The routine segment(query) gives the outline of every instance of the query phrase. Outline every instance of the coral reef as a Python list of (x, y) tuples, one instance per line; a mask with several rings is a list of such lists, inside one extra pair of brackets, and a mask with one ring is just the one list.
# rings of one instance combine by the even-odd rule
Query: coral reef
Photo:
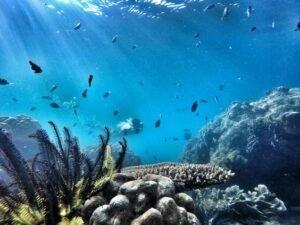
[(148, 165), (128, 167), (124, 168), (121, 172), (132, 174), (137, 178), (141, 178), (148, 174), (153, 174), (165, 176), (170, 178), (176, 185), (176, 189), (182, 191), (186, 191), (191, 189), (200, 188), (206, 187), (210, 185), (219, 184), (226, 182), (231, 177), (235, 174), (230, 171), (231, 170), (226, 170), (217, 166), (206, 165), (196, 164), (189, 164), (167, 163), (160, 163), (158, 164)]
[(0, 224), (26, 224), (30, 225), (41, 224), (49, 225), (60, 224), (83, 224), (83, 219), (81, 216), (81, 205), (90, 197), (97, 194), (105, 177), (111, 176), (115, 171), (119, 172), (121, 170), (125, 154), (127, 150), (127, 143), (125, 139), (120, 143), (122, 149), (115, 163), (112, 157), (109, 144), (110, 136), (109, 130), (105, 127), (105, 135), (100, 135), (101, 144), (100, 144), (97, 157), (93, 161), (80, 152), (79, 144), (76, 137), (72, 137), (68, 129), (64, 127), (64, 142), (62, 141), (57, 128), (54, 123), (50, 121), (49, 123), (53, 128), (57, 141), (57, 146), (51, 141), (45, 131), (41, 130), (37, 130), (35, 134), (30, 136), (38, 141), (40, 152), (32, 159), (31, 163), (27, 162), (19, 151), (14, 145), (7, 134), (2, 130), (0, 130), (0, 165), (7, 173), (11, 178), (12, 182), (7, 185), (1, 179), (0, 184)]
[(300, 113), (300, 88), (287, 88), (279, 87), (270, 91), (261, 99), (255, 102), (235, 103), (230, 106), (228, 110), (216, 118), (201, 130), (199, 137), (191, 139), (186, 145), (182, 155), (179, 161), (190, 163), (210, 163), (227, 168), (232, 169), (237, 174), (231, 181), (239, 184), (243, 188), (249, 189), (260, 183), (264, 183), (282, 199), (290, 205), (300, 205)]
[(18, 115), (20, 116), (12, 117), (0, 117), (0, 128), (4, 129), (9, 135), (12, 139), (13, 142), (20, 151), (25, 158), (28, 159), (32, 158), (32, 156), (38, 152), (38, 143), (34, 140), (33, 140), (28, 136), (34, 133), (41, 128), (40, 123), (39, 125), (38, 121), (34, 120), (30, 117), (23, 115)]
[(203, 225), (224, 225), (228, 224), (243, 225), (279, 224), (276, 220), (281, 213), (286, 211), (286, 206), (281, 200), (276, 197), (274, 193), (271, 193), (265, 185), (259, 185), (252, 191), (245, 192), (236, 185), (234, 185), (223, 190), (214, 188), (210, 189), (209, 188), (200, 190), (193, 191), (192, 195), (194, 199), (198, 218), (200, 219)]
[[(142, 163), (141, 160), (138, 155), (137, 155), (133, 152), (129, 150), (126, 153), (126, 154), (123, 164), (124, 162), (124, 167), (139, 165), (143, 164)], [(98, 146), (94, 145), (89, 145), (91, 146), (84, 147), (82, 150), (85, 154), (91, 158), (95, 158), (95, 157), (97, 154), (98, 150)], [(112, 144), (111, 147), (112, 151), (112, 155), (114, 159), (117, 159), (118, 157), (118, 153), (120, 150), (120, 145), (118, 144)]]
[(118, 173), (113, 175), (111, 179), (107, 179), (102, 188), (102, 194), (87, 201), (82, 210), (84, 213), (83, 218), (90, 218), (89, 223), (91, 225), (164, 225), (201, 225), (194, 213), (194, 206), (192, 198), (184, 193), (176, 193), (174, 182), (169, 178), (158, 175), (149, 174), (137, 180), (130, 174)]

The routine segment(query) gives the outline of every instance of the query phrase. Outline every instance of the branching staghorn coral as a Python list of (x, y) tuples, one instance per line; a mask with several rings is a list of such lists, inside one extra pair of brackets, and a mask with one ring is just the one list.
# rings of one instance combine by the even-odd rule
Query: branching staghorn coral
[(141, 179), (145, 175), (150, 174), (154, 174), (168, 177), (168, 178), (172, 179), (176, 186), (177, 191), (189, 190), (199, 188), (203, 188), (211, 185), (220, 184), (225, 182), (231, 178), (234, 174), (230, 170), (226, 170), (222, 168), (217, 166), (198, 164), (190, 164), (168, 163), (158, 163), (158, 164), (138, 166), (129, 167), (123, 168), (122, 172), (127, 173), (133, 174), (136, 178)]
[(88, 198), (98, 192), (105, 177), (109, 176), (115, 171), (119, 171), (122, 166), (122, 162), (127, 149), (127, 144), (125, 139), (121, 143), (121, 148), (120, 157), (115, 164), (110, 154), (110, 148), (109, 144), (110, 134), (108, 127), (104, 129), (106, 135), (100, 135), (101, 142), (99, 147), (98, 155), (94, 161), (81, 153), (77, 139), (71, 136), (70, 131), (64, 127), (64, 134), (65, 138), (63, 142), (55, 124), (50, 121), (49, 123), (54, 130), (57, 142), (57, 146), (50, 140), (46, 132), (42, 130), (38, 130), (32, 137), (36, 139), (40, 145), (40, 152), (33, 158), (31, 163), (25, 161), (21, 154), (4, 131), (0, 129), (0, 166), (5, 170), (12, 180), (12, 184), (7, 184), (0, 180), (0, 224), (27, 225), (36, 225), (40, 224), (49, 225), (80, 225), (84, 223), (83, 219), (81, 218), (80, 207)]

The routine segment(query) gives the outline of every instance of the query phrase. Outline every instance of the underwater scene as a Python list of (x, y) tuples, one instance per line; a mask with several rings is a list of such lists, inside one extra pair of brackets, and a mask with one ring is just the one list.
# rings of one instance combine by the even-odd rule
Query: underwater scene
[(0, 225), (239, 225), (300, 225), (300, 0), (281, 1), (203, 0), (0, 0)]

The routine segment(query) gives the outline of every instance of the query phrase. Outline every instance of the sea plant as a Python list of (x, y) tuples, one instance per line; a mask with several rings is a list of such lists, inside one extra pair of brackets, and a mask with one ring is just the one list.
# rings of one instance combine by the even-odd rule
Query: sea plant
[(38, 130), (31, 137), (38, 141), (40, 151), (33, 158), (30, 162), (26, 161), (12, 142), (10, 138), (4, 131), (0, 129), (0, 165), (6, 172), (12, 181), (9, 182), (0, 180), (0, 224), (33, 225), (43, 224), (47, 225), (66, 224), (70, 224), (77, 225), (84, 224), (81, 214), (80, 208), (84, 201), (99, 192), (103, 180), (115, 172), (120, 172), (127, 148), (127, 143), (125, 139), (120, 142), (121, 148), (119, 158), (114, 162), (109, 144), (110, 136), (110, 132), (108, 128), (104, 128), (104, 135), (100, 135), (100, 143), (97, 157), (93, 160), (89, 158), (81, 152), (77, 138), (72, 136), (68, 128), (64, 128), (64, 139), (62, 139), (55, 124), (50, 121), (49, 123), (53, 128), (57, 144), (52, 142), (47, 134), (44, 130)]

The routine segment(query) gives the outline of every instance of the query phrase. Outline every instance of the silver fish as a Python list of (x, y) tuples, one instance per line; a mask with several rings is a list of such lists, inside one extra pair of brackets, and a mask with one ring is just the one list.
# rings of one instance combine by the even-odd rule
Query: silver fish
[(227, 7), (225, 7), (223, 11), (223, 16), (222, 14), (221, 20), (222, 20), (226, 17), (228, 16), (229, 12), (229, 8)]

